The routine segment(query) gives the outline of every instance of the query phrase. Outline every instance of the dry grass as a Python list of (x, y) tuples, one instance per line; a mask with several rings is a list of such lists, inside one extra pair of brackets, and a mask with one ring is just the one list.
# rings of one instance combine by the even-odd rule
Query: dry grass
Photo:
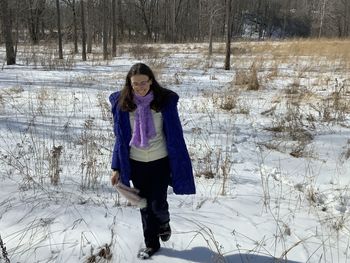
[(269, 71), (266, 77), (266, 79), (267, 81), (272, 80), (272, 79), (277, 77), (279, 72), (278, 68), (278, 64), (280, 64), (276, 61), (275, 60), (271, 66), (270, 65)]
[(219, 98), (217, 98), (216, 103), (219, 107), (220, 108), (227, 111), (230, 111), (236, 107), (237, 103), (237, 96), (236, 98), (235, 94), (225, 94), (223, 97)]
[(107, 100), (106, 99), (106, 94), (104, 94), (101, 92), (100, 91), (97, 95), (97, 103), (99, 110), (100, 108), (102, 120), (107, 121), (109, 121), (112, 125), (112, 117), (110, 111), (110, 106)]
[(343, 159), (346, 160), (350, 159), (350, 139), (348, 139), (347, 145), (344, 147), (345, 149), (343, 153), (342, 154)]
[[(231, 44), (231, 52), (233, 56), (241, 56), (241, 55), (254, 57), (258, 56), (271, 57), (277, 64), (286, 63), (290, 64), (293, 59), (295, 65), (299, 64), (298, 60), (307, 57), (308, 61), (312, 61), (314, 63), (309, 63), (309, 70), (316, 71), (322, 70), (325, 63), (328, 67), (330, 63), (334, 63), (334, 69), (337, 71), (348, 71), (350, 68), (350, 40), (332, 39), (291, 39), (293, 40), (279, 41), (244, 42), (235, 42)], [(215, 43), (213, 47), (213, 54), (225, 56), (225, 43)]]
[(127, 45), (118, 46), (119, 50), (120, 53), (123, 54), (127, 53), (131, 55), (133, 57), (139, 60), (152, 59), (160, 59), (168, 56), (170, 51), (164, 50), (157, 45), (138, 44), (134, 44), (130, 45), (131, 44)]
[(249, 70), (238, 70), (236, 74), (234, 84), (238, 86), (242, 86), (246, 88), (248, 90), (259, 90), (260, 86), (260, 81), (258, 77), (258, 72), (261, 67), (261, 65), (256, 64), (258, 63), (252, 62), (254, 63), (250, 66)]
[(155, 59), (148, 59), (146, 62), (150, 67), (155, 75), (156, 78), (158, 78), (162, 75), (165, 68), (167, 64), (166, 59), (162, 58), (156, 59), (158, 58), (153, 58)]
[(200, 68), (202, 62), (199, 60), (195, 58), (191, 59), (186, 59), (183, 64), (183, 66), (184, 68), (189, 70), (192, 69), (196, 68)]
[(58, 184), (60, 180), (60, 175), (59, 175), (62, 170), (60, 166), (60, 160), (62, 152), (63, 147), (60, 145), (58, 146), (53, 146), (50, 152), (49, 161), (49, 170), (50, 174), (51, 184), (55, 185), (59, 185)]
[(94, 254), (93, 254), (87, 258), (86, 263), (93, 263), (102, 262), (111, 261), (112, 257), (113, 254), (112, 254), (110, 245), (109, 244), (105, 244), (103, 247), (99, 248), (99, 250)]
[[(231, 44), (231, 54), (234, 55), (240, 55), (244, 54), (251, 55), (252, 53), (252, 51), (253, 45), (244, 45), (247, 43), (243, 42), (237, 42)], [(213, 43), (213, 54), (225, 54), (226, 47), (224, 43)]]
[[(290, 155), (297, 158), (309, 156), (311, 155), (307, 150), (307, 145), (313, 140), (313, 135), (305, 123), (307, 116), (305, 116), (303, 110), (304, 104), (310, 97), (308, 92), (301, 89), (298, 85), (298, 83), (292, 83), (291, 87), (286, 89), (281, 97), (274, 100), (275, 104), (269, 109), (261, 113), (263, 115), (272, 117), (272, 126), (264, 128), (273, 133), (274, 139), (272, 143), (268, 145), (268, 148), (273, 148), (282, 152), (289, 151)], [(277, 113), (276, 110), (277, 106), (282, 103), (285, 110), (281, 113)]]
[(243, 43), (239, 43), (239, 45), (244, 45), (246, 49), (250, 47), (250, 51), (254, 54), (271, 54), (275, 56), (318, 56), (330, 58), (340, 58), (350, 60), (350, 40), (328, 39), (297, 39), (295, 40), (290, 40), (278, 42), (273, 42), (269, 41), (256, 43), (252, 42)]
[(138, 44), (137, 44), (129, 47), (128, 52), (137, 59), (140, 60), (147, 58), (158, 58), (160, 54), (156, 48), (149, 46), (142, 45)]
[(0, 93), (0, 113), (4, 113), (3, 112), (5, 108), (5, 100), (4, 95)]

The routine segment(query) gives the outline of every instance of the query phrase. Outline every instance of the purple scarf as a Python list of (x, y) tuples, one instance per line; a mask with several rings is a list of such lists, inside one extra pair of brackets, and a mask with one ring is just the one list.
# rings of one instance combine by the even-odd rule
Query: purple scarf
[(149, 140), (156, 136), (156, 132), (151, 111), (150, 104), (154, 98), (152, 90), (151, 92), (145, 96), (140, 96), (134, 93), (133, 100), (137, 107), (135, 112), (134, 127), (132, 137), (129, 145), (132, 146), (132, 145), (138, 148), (145, 148), (149, 146)]

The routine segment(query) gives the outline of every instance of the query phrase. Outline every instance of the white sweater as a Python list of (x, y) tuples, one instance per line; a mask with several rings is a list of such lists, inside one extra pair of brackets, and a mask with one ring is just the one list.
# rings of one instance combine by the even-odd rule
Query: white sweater
[[(165, 139), (163, 129), (163, 121), (161, 112), (157, 112), (153, 110), (151, 110), (154, 123), (156, 132), (156, 136), (152, 139), (149, 140), (149, 147), (145, 148), (138, 148), (132, 145), (130, 148), (130, 158), (137, 161), (145, 162), (149, 162), (157, 160), (165, 157), (169, 154), (167, 152)], [(134, 128), (134, 124), (135, 112), (130, 112), (129, 114), (130, 118), (130, 122), (132, 131), (133, 133)]]

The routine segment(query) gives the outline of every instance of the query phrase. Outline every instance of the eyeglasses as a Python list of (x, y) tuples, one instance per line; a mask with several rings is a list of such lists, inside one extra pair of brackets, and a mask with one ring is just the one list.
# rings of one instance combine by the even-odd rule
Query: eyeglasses
[(149, 85), (149, 80), (145, 81), (137, 82), (133, 82), (131, 83), (132, 87), (145, 87), (148, 83)]

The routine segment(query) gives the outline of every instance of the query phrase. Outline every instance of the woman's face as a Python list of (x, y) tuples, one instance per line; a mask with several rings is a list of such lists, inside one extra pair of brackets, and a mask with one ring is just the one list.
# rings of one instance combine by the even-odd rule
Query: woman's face
[(140, 74), (136, 74), (138, 75), (135, 75), (130, 78), (131, 82), (132, 90), (133, 88), (134, 93), (140, 96), (146, 96), (150, 89), (151, 83), (152, 85), (152, 80), (146, 75)]

